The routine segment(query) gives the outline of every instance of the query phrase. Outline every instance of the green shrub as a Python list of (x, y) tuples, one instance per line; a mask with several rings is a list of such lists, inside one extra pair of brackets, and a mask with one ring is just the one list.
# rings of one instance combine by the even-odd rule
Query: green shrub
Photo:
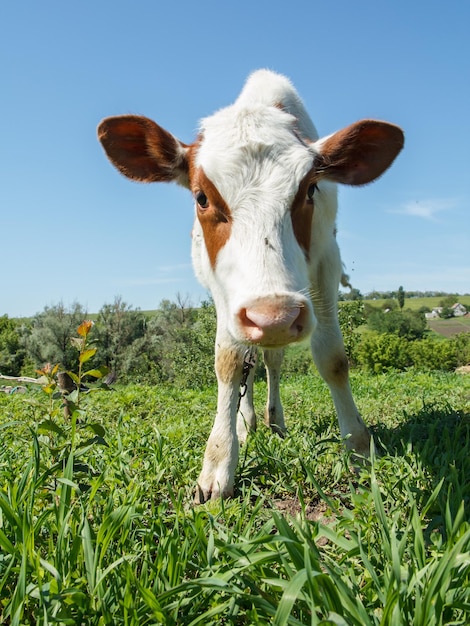
[(165, 338), (163, 345), (165, 359), (167, 366), (166, 375), (171, 382), (181, 387), (202, 389), (215, 383), (214, 360), (214, 351), (216, 328), (216, 318), (214, 305), (210, 303), (203, 303), (199, 309), (193, 311), (193, 317), (191, 321), (178, 327), (174, 327), (170, 336)]
[(404, 338), (394, 334), (389, 333), (381, 334), (374, 332), (367, 332), (362, 338), (356, 350), (356, 357), (359, 365), (363, 366), (368, 372), (381, 373), (386, 372), (394, 369), (403, 370), (411, 366), (412, 362), (410, 354), (410, 343)]
[(424, 313), (417, 311), (412, 311), (410, 308), (405, 310), (391, 310), (387, 312), (379, 311), (372, 312), (369, 316), (367, 322), (370, 329), (380, 333), (392, 333), (411, 340), (422, 338), (426, 329), (426, 321)]
[(457, 366), (461, 366), (465, 365), (470, 364), (470, 331), (465, 333), (460, 333), (451, 338), (450, 341), (455, 348), (457, 361)]
[(5, 315), (0, 317), (0, 373), (12, 376), (19, 376), (25, 357), (25, 352), (19, 343), (21, 342), (17, 327), (17, 323)]
[(413, 363), (417, 368), (424, 370), (435, 370), (452, 371), (457, 367), (458, 363), (456, 345), (452, 340), (438, 340), (430, 338), (410, 343), (410, 352)]
[(338, 312), (338, 319), (343, 337), (346, 354), (350, 363), (355, 364), (356, 360), (355, 352), (361, 336), (356, 332), (357, 328), (365, 323), (365, 313), (363, 301), (342, 302)]
[(363, 336), (356, 350), (356, 356), (358, 364), (370, 372), (381, 373), (395, 369), (404, 370), (412, 366), (420, 370), (429, 371), (434, 370), (453, 371), (456, 367), (470, 363), (470, 333), (462, 333), (450, 339), (437, 339), (430, 337), (414, 341), (410, 341), (395, 334), (382, 334), (374, 332), (367, 332)]

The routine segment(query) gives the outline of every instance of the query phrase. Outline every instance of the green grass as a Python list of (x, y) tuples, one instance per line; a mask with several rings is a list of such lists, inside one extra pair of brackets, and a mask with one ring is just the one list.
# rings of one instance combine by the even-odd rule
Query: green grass
[[(423, 307), (428, 307), (431, 311), (434, 307), (438, 307), (444, 298), (443, 296), (437, 296), (435, 297), (427, 297), (405, 298), (404, 307), (414, 310), (418, 310)], [(469, 310), (470, 308), (470, 295), (459, 295), (457, 301)], [(364, 300), (364, 302), (378, 308), (382, 308), (385, 302), (391, 299), (378, 299), (376, 300)]]
[[(37, 389), (26, 396), (0, 396), (0, 623), (17, 624), (151, 625), (270, 624), (416, 625), (469, 624), (470, 618), (470, 389), (468, 378), (454, 374), (408, 372), (374, 376), (354, 372), (351, 383), (360, 409), (374, 432), (382, 456), (355, 470), (339, 441), (331, 399), (319, 377), (288, 378), (282, 391), (290, 433), (282, 440), (261, 426), (241, 451), (235, 498), (193, 507), (192, 495), (215, 408), (215, 390), (197, 391), (129, 386), (84, 397), (75, 424), (65, 421), (58, 406)], [(261, 413), (266, 389), (259, 384), (254, 398)]]

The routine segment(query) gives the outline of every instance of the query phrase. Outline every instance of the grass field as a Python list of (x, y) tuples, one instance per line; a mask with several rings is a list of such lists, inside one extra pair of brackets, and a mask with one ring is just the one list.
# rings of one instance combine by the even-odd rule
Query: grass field
[[(408, 625), (469, 624), (470, 618), (470, 389), (468, 377), (453, 374), (408, 372), (377, 376), (354, 373), (352, 384), (360, 409), (373, 430), (383, 455), (355, 470), (339, 441), (330, 394), (317, 377), (287, 379), (282, 391), (290, 433), (282, 440), (261, 426), (241, 451), (235, 498), (193, 507), (192, 495), (215, 408), (215, 388), (199, 392), (181, 389), (129, 386), (82, 397), (79, 411), (67, 422), (57, 401), (39, 390), (20, 396), (0, 396), (0, 624), (156, 625), (267, 624)], [(262, 382), (256, 389), (256, 406), (261, 412), (266, 388)]]
[[(428, 320), (428, 328), (438, 334), (447, 338), (463, 332), (470, 332), (470, 318), (466, 317), (456, 317), (458, 318)], [(443, 297), (428, 297), (426, 298), (406, 298), (404, 307), (416, 311), (423, 307), (427, 307), (431, 310), (435, 307), (439, 306)], [(376, 308), (381, 309), (387, 300), (383, 299), (375, 300), (364, 300), (364, 302)], [(459, 302), (463, 305), (470, 311), (470, 296), (459, 296)]]
[[(405, 300), (404, 307), (414, 310), (418, 310), (423, 307), (427, 307), (431, 310), (435, 307), (440, 306), (440, 302), (443, 300), (443, 296), (435, 296), (437, 297), (407, 298)], [(376, 300), (364, 300), (364, 302), (381, 309), (387, 299), (378, 299)], [(466, 310), (470, 310), (470, 295), (462, 295), (458, 297), (458, 301), (468, 309)]]

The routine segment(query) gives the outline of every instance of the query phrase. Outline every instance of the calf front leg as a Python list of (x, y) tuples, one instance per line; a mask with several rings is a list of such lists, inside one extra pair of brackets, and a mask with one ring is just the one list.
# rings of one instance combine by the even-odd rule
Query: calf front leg
[(213, 427), (206, 446), (202, 470), (198, 479), (195, 498), (195, 503), (202, 503), (210, 499), (233, 496), (235, 470), (238, 462), (239, 445), (237, 433), (237, 414), (239, 393), (245, 348), (228, 343), (223, 343), (218, 341), (216, 346), (215, 367), (218, 383), (218, 396), (217, 411)]
[(244, 366), (245, 368), (247, 359), (252, 359), (248, 375), (245, 382), (245, 387), (243, 395), (240, 399), (237, 420), (237, 433), (240, 444), (245, 443), (249, 433), (256, 431), (257, 422), (253, 398), (253, 390), (256, 365), (256, 353), (249, 355), (246, 349), (244, 356)]
[(339, 326), (332, 322), (327, 328), (323, 327), (320, 323), (314, 333), (311, 343), (313, 357), (319, 372), (329, 386), (336, 410), (341, 437), (345, 440), (346, 447), (368, 457), (370, 450), (370, 434), (360, 415), (353, 398), (349, 381), (349, 367)]
[(268, 397), (265, 412), (265, 424), (280, 435), (284, 435), (286, 428), (285, 429), (284, 413), (280, 398), (280, 384), (281, 368), (284, 356), (284, 350), (280, 349), (264, 350), (264, 357), (267, 373)]

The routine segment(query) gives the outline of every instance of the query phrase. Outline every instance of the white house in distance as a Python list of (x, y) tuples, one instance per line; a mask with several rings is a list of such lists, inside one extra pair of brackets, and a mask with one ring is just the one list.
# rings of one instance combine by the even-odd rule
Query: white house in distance
[(459, 303), (455, 303), (451, 308), (455, 317), (460, 317), (466, 315), (467, 311), (466, 307)]
[[(465, 306), (459, 303), (455, 303), (451, 308), (454, 317), (461, 317), (467, 315), (467, 310)], [(443, 307), (434, 307), (431, 312), (425, 313), (425, 319), (434, 319), (439, 318), (441, 313), (442, 313)]]
[(440, 313), (442, 312), (442, 307), (434, 307), (431, 312), (426, 312), (425, 314), (425, 318), (428, 319), (435, 319), (440, 317)]

